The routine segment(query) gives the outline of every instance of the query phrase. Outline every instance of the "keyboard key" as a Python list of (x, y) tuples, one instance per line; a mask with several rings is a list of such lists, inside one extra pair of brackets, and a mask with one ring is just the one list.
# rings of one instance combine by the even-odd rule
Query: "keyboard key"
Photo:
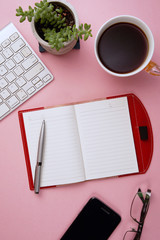
[(33, 93), (33, 91), (34, 93), (36, 89), (33, 87), (31, 87), (31, 88), (27, 90), (27, 91), (29, 95)]
[(17, 32), (16, 32), (10, 36), (10, 40), (13, 41), (15, 41), (19, 36)]
[(42, 70), (43, 71), (44, 68), (41, 63), (39, 63), (36, 65), (30, 70), (26, 73), (24, 75), (25, 77), (28, 81), (35, 77), (37, 74), (38, 76), (38, 72), (39, 74)]
[(3, 51), (3, 55), (8, 59), (9, 58), (13, 55), (13, 53), (8, 47), (7, 49)]
[(36, 78), (32, 80), (32, 82), (34, 85), (41, 80), (39, 79), (41, 78), (37, 77)]
[(11, 72), (7, 74), (6, 77), (6, 78), (10, 83), (16, 79), (15, 75)]
[(15, 66), (15, 62), (14, 64), (13, 59), (12, 61), (11, 59), (7, 61), (6, 64), (7, 68), (10, 70), (14, 68)]
[(7, 69), (3, 66), (0, 66), (0, 75), (3, 76), (7, 73)]
[(0, 93), (1, 97), (5, 100), (6, 99), (10, 96), (10, 94), (6, 88), (5, 90), (4, 90)]
[(0, 117), (1, 117), (7, 113), (7, 111), (8, 113), (10, 109), (8, 107), (4, 102), (1, 106), (0, 104)]
[(27, 57), (27, 61), (26, 59), (22, 64), (22, 66), (23, 66), (25, 70), (27, 70), (32, 66), (38, 61), (36, 57), (33, 55), (31, 55), (28, 59)]
[(43, 84), (42, 80), (41, 82), (40, 80), (35, 86), (37, 87), (35, 88), (40, 88)]
[(20, 53), (18, 53), (13, 57), (16, 62), (17, 63), (21, 63), (19, 62), (23, 61), (23, 59), (24, 59)]
[(21, 50), (21, 52), (25, 58), (27, 57), (32, 53), (30, 49), (26, 46), (26, 47)]
[(18, 88), (15, 83), (12, 83), (8, 88), (12, 94), (13, 93), (15, 92), (19, 89)]
[(17, 91), (17, 96), (18, 96), (20, 100), (25, 100), (23, 99), (27, 98), (27, 94), (21, 89), (18, 93)]
[(2, 43), (3, 48), (5, 48), (11, 43), (9, 39), (7, 39), (3, 42)]
[(14, 43), (11, 45), (12, 50), (15, 52), (19, 51), (21, 48), (25, 46), (25, 43), (21, 38), (19, 39)]
[(1, 79), (0, 80), (0, 88), (2, 88), (2, 89), (8, 85), (7, 81), (3, 78)]
[(19, 105), (19, 100), (14, 96), (13, 96), (7, 100), (7, 104), (12, 108), (16, 106), (18, 103)]
[(48, 82), (51, 78), (51, 76), (49, 74), (47, 75), (44, 77), (43, 76), (43, 81), (46, 82)]
[(16, 81), (19, 87), (22, 87), (26, 82), (23, 77), (21, 77), (16, 80)]
[(5, 60), (5, 59), (2, 55), (1, 53), (0, 56), (0, 64), (2, 64)]
[(14, 73), (15, 72), (17, 76), (19, 76), (24, 72), (22, 68), (20, 67), (22, 66), (18, 66), (18, 67), (14, 69)]

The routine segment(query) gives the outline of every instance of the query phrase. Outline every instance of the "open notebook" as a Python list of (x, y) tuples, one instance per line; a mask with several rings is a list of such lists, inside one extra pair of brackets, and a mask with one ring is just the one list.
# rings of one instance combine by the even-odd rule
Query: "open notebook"
[(37, 154), (38, 142), (42, 121), (45, 120), (45, 137), (42, 172), (41, 179), (41, 187), (73, 183), (88, 180), (129, 174), (139, 172), (138, 164), (132, 129), (129, 109), (127, 97), (118, 97), (118, 98), (99, 100), (90, 102), (44, 109), (20, 112), (20, 118), (23, 119), (23, 124), (20, 120), (23, 134), (23, 142), (27, 147), (27, 151), (26, 158), (30, 158), (27, 160), (28, 168), (31, 173), (32, 183), (34, 178)]

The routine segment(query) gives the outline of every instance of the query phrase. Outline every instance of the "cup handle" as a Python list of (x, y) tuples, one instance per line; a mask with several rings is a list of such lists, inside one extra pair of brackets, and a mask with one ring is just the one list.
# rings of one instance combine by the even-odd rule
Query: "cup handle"
[(147, 66), (146, 66), (144, 70), (148, 73), (152, 74), (150, 75), (160, 76), (160, 66), (155, 63), (152, 61), (151, 60)]

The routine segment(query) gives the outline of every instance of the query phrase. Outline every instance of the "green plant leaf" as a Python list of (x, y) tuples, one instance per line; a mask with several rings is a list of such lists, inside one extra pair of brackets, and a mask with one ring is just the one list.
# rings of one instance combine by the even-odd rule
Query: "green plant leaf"
[(57, 12), (61, 14), (63, 13), (63, 9), (60, 7), (61, 8), (57, 8), (56, 11)]
[(88, 39), (89, 35), (87, 32), (84, 36), (84, 41), (86, 41)]
[(31, 16), (27, 16), (29, 22), (33, 21), (32, 20), (32, 17)]
[(89, 29), (87, 23), (84, 24), (84, 29), (87, 30)]
[(35, 6), (39, 8), (40, 6), (41, 8), (41, 4), (39, 3), (35, 3)]
[(83, 25), (82, 23), (79, 27), (79, 30), (83, 30)]
[(25, 21), (26, 17), (27, 16), (22, 16), (20, 19), (21, 24), (23, 21)]

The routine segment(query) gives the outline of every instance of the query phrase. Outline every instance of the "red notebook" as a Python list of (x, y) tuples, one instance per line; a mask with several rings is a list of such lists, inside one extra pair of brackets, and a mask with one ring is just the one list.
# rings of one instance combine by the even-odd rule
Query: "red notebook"
[(45, 187), (78, 182), (94, 179), (116, 176), (124, 176), (132, 174), (141, 174), (146, 172), (151, 162), (153, 150), (153, 137), (151, 124), (148, 114), (140, 100), (133, 94), (116, 96), (104, 99), (100, 99), (89, 102), (78, 103), (55, 107), (24, 110), (19, 112), (19, 119), (27, 169), (30, 189), (33, 190), (34, 186), (33, 182), (36, 163), (37, 148), (40, 129), (42, 121), (45, 120), (46, 124), (46, 131), (43, 162), (42, 166), (41, 187)]

